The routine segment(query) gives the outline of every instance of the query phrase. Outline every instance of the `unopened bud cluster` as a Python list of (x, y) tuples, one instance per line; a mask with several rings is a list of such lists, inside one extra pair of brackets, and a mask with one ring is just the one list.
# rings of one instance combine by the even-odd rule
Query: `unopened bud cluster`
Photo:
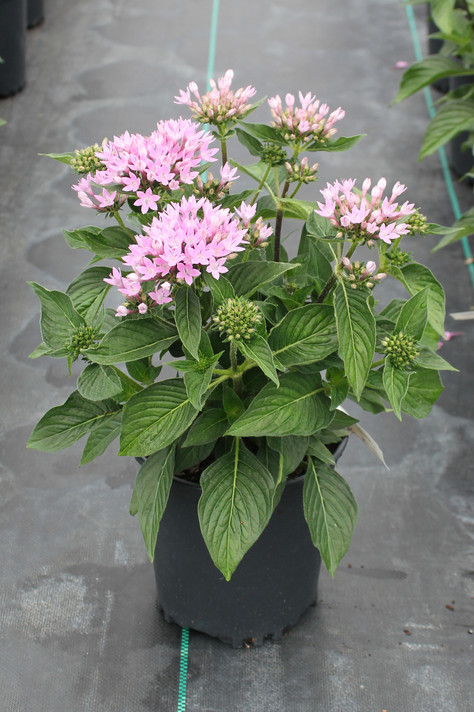
[(395, 247), (386, 253), (386, 256), (392, 264), (398, 267), (401, 267), (412, 262), (411, 253), (402, 250), (398, 247)]
[(282, 165), (287, 159), (287, 153), (280, 145), (268, 143), (264, 145), (260, 155), (262, 161), (273, 166)]
[(194, 192), (196, 195), (203, 196), (211, 200), (220, 200), (226, 196), (229, 192), (230, 188), (233, 184), (233, 182), (223, 182), (222, 180), (218, 180), (214, 178), (211, 172), (208, 172), (205, 184), (200, 176), (197, 177)]
[(94, 173), (105, 169), (105, 165), (96, 157), (95, 153), (101, 150), (101, 148), (97, 143), (84, 149), (75, 149), (75, 156), (71, 159), (70, 166), (77, 174), (83, 174)]
[(255, 333), (257, 326), (262, 322), (262, 316), (256, 304), (244, 298), (229, 298), (218, 308), (217, 313), (213, 318), (215, 326), (222, 334), (223, 331), (229, 341), (250, 340)]
[(97, 332), (92, 326), (83, 326), (82, 327), (76, 328), (68, 343), (65, 346), (69, 354), (76, 360), (82, 351), (87, 349), (91, 346), (95, 339)]
[(427, 218), (417, 210), (414, 213), (406, 218), (405, 221), (408, 227), (408, 234), (412, 235), (421, 235), (427, 232)]
[(404, 334), (402, 330), (398, 333), (395, 333), (383, 340), (381, 345), (384, 347), (385, 353), (391, 362), (393, 366), (400, 369), (411, 364), (414, 359), (418, 354), (416, 344), (412, 338)]
[(313, 164), (313, 166), (309, 166), (307, 157), (305, 156), (299, 163), (297, 162), (292, 164), (288, 162), (285, 165), (288, 171), (287, 180), (291, 182), (296, 182), (307, 184), (316, 180), (316, 174), (319, 164), (317, 163)]
[(350, 282), (351, 288), (356, 289), (360, 287), (365, 287), (371, 289), (374, 287), (376, 282), (384, 278), (387, 274), (383, 273), (374, 274), (377, 269), (375, 262), (371, 261), (366, 263), (357, 261), (351, 262), (348, 258), (344, 257), (342, 261), (344, 268), (343, 277)]

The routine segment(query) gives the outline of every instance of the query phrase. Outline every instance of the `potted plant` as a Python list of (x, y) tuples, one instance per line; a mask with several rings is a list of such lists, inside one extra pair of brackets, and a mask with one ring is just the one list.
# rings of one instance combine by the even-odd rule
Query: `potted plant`
[[(41, 451), (58, 451), (88, 435), (81, 463), (90, 462), (120, 436), (120, 454), (141, 459), (129, 511), (138, 516), (150, 559), (155, 558), (160, 603), (167, 618), (233, 642), (280, 635), (315, 599), (320, 554), (331, 575), (349, 547), (357, 515), (357, 506), (348, 484), (333, 468), (349, 430), (356, 430), (381, 458), (379, 449), (342, 407), (347, 398), (376, 414), (391, 408), (399, 419), (402, 412), (423, 419), (442, 390), (438, 370), (451, 367), (433, 350), (444, 331), (444, 293), (431, 271), (400, 248), (401, 239), (433, 229), (412, 203), (399, 198), (406, 190), (398, 181), (389, 191), (383, 178), (374, 183), (345, 179), (325, 186), (320, 202), (297, 199), (299, 188), (315, 182), (318, 165), (309, 160), (308, 154), (346, 150), (362, 137), (336, 138), (336, 125), (345, 116), (341, 107), (333, 111), (310, 94), (268, 99), (272, 117), (268, 124), (249, 123), (254, 87), (231, 90), (231, 69), (201, 97), (194, 81), (175, 101), (191, 108), (193, 119), (163, 120), (149, 136), (128, 133), (75, 153), (49, 154), (82, 175), (74, 186), (82, 205), (112, 220), (108, 228), (90, 226), (63, 232), (69, 247), (92, 252), (90, 265), (62, 292), (31, 283), (40, 300), (43, 343), (31, 354), (84, 362), (75, 389), (65, 403), (49, 410), (37, 424), (27, 444)], [(284, 218), (298, 219), (303, 226), (296, 256), (290, 258), (282, 244)], [(389, 274), (404, 286), (408, 296), (381, 305), (379, 292)], [(228, 157), (229, 141), (237, 139), (255, 159), (246, 166)], [(231, 190), (239, 172), (248, 176), (251, 187), (237, 193)], [(372, 252), (375, 259), (355, 259), (358, 247)], [(222, 158), (218, 178), (208, 171), (218, 158)], [(115, 309), (103, 307), (112, 286)], [(163, 365), (177, 374), (163, 379)]]
[[(472, 180), (474, 176), (473, 166), (474, 134), (474, 3), (470, 0), (432, 0), (429, 4), (429, 14), (439, 31), (430, 35), (433, 39), (442, 42), (442, 51), (418, 61), (408, 68), (402, 77), (399, 90), (393, 102), (397, 103), (432, 84), (447, 82), (449, 91), (438, 100), (439, 108), (429, 121), (423, 140), (419, 156), (419, 161), (447, 144), (450, 164), (457, 175)], [(474, 233), (474, 216), (471, 208), (455, 224), (451, 230), (441, 230), (447, 234), (439, 243), (438, 248)]]

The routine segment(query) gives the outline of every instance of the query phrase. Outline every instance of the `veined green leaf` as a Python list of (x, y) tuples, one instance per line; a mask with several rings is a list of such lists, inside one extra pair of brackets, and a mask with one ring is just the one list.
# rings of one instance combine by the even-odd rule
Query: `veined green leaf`
[(313, 543), (318, 549), (329, 573), (333, 576), (338, 565), (348, 550), (351, 542), (357, 518), (357, 505), (350, 488), (346, 481), (333, 469), (327, 465), (316, 463), (310, 458), (305, 478), (303, 495), (304, 511)]
[(277, 452), (281, 455), (281, 467), (283, 477), (293, 473), (305, 456), (309, 440), (309, 436), (299, 436), (291, 435), (283, 437), (270, 437), (266, 438), (269, 447)]
[(360, 141), (365, 135), (364, 134), (347, 137), (342, 137), (322, 143), (316, 141), (305, 146), (305, 150), (313, 152), (315, 151), (328, 152), (338, 152), (348, 150)]
[(229, 423), (226, 412), (223, 408), (212, 408), (206, 410), (195, 420), (190, 429), (183, 444), (184, 447), (196, 446), (214, 442), (227, 430)]
[(78, 391), (74, 391), (69, 397), (64, 404), (52, 408), (40, 419), (28, 441), (27, 447), (46, 452), (56, 452), (68, 448), (83, 436), (99, 426), (108, 416), (119, 413), (121, 406), (112, 400), (93, 402), (82, 397)]
[(100, 425), (98, 426), (90, 433), (85, 445), (80, 464), (83, 465), (92, 461), (97, 457), (103, 454), (110, 444), (119, 436), (121, 426), (122, 412), (120, 411), (104, 418)]
[(321, 304), (308, 304), (291, 311), (272, 329), (269, 335), (269, 345), (281, 366), (288, 367), (295, 365), (311, 363), (322, 359), (337, 349), (337, 334), (334, 324), (334, 312), (332, 306)]
[(135, 487), (138, 517), (150, 561), (153, 561), (160, 522), (167, 504), (173, 476), (175, 460), (175, 445), (171, 445), (149, 456), (141, 467), (137, 476)]
[(114, 370), (108, 366), (102, 366), (98, 364), (88, 364), (79, 376), (77, 386), (79, 392), (84, 398), (94, 401), (100, 401), (108, 398), (112, 398), (123, 390), (122, 382)]
[(53, 350), (64, 348), (65, 344), (70, 340), (76, 329), (85, 325), (84, 319), (80, 315), (75, 309), (69, 295), (56, 290), (49, 290), (34, 282), (28, 282), (40, 299), (42, 308), (40, 324), (42, 336), (46, 345)]
[(124, 408), (120, 455), (147, 456), (170, 445), (189, 427), (197, 414), (197, 410), (193, 407), (188, 398), (184, 384), (181, 379), (170, 379), (155, 383), (136, 394), (127, 402)]
[(429, 124), (424, 137), (419, 157), (420, 160), (433, 153), (459, 133), (463, 131), (469, 131), (474, 129), (474, 100), (460, 99), (456, 100), (452, 100), (441, 106), (434, 117)]
[(429, 287), (428, 300), (428, 323), (435, 329), (439, 335), (444, 336), (445, 304), (445, 296), (443, 288), (426, 266), (416, 263), (410, 263), (400, 269), (405, 285), (410, 293), (414, 295), (421, 291), (426, 287)]
[(399, 314), (395, 327), (395, 332), (401, 332), (410, 337), (416, 342), (420, 340), (426, 325), (428, 313), (428, 307), (429, 289), (426, 287), (418, 292), (404, 304)]
[(274, 483), (273, 477), (254, 455), (247, 450), (237, 439), (232, 452), (223, 456), (210, 465), (201, 476), (202, 495), (198, 507), (200, 525), (204, 540), (214, 563), (228, 581), (246, 552), (256, 541), (266, 526), (272, 514)]
[(442, 78), (452, 76), (459, 76), (472, 74), (472, 69), (466, 69), (457, 61), (449, 57), (439, 54), (435, 54), (427, 57), (411, 65), (405, 72), (402, 77), (399, 90), (392, 104), (396, 104), (426, 86), (432, 84)]
[(458, 371), (458, 369), (453, 366), (438, 354), (426, 347), (425, 348), (421, 348), (419, 353), (414, 360), (414, 364), (421, 367), (438, 371), (439, 370), (445, 370)]
[(278, 375), (276, 371), (271, 349), (266, 340), (261, 335), (255, 334), (251, 340), (247, 341), (242, 340), (237, 342), (240, 350), (245, 357), (253, 360), (268, 377), (278, 386), (279, 382)]
[(279, 389), (274, 383), (267, 384), (252, 401), (247, 409), (231, 426), (226, 434), (245, 437), (252, 436), (275, 435), (279, 436), (290, 435), (309, 435), (326, 426), (332, 420), (333, 414), (329, 410), (330, 401), (323, 393), (320, 384), (310, 377), (303, 381), (298, 374), (289, 373), (281, 376)]
[(175, 321), (179, 335), (184, 346), (197, 361), (199, 357), (198, 349), (201, 337), (201, 327), (202, 323), (201, 318), (200, 302), (197, 296), (188, 285), (184, 285), (176, 290), (175, 297)]
[(151, 355), (168, 347), (179, 337), (174, 328), (156, 320), (152, 317), (146, 317), (142, 319), (126, 319), (118, 324), (106, 333), (99, 345), (95, 348), (84, 352), (85, 356), (92, 362), (107, 365), (136, 360)]
[(229, 281), (221, 275), (217, 280), (213, 276), (206, 272), (204, 274), (204, 281), (209, 288), (213, 299), (214, 310), (229, 298), (235, 297), (234, 289)]
[(260, 262), (248, 261), (232, 266), (227, 274), (227, 278), (234, 288), (236, 295), (249, 297), (262, 286), (267, 283), (272, 281), (286, 272), (294, 269), (300, 265), (295, 264), (272, 262)]
[(441, 380), (437, 371), (418, 367), (412, 375), (410, 379), (409, 388), (402, 402), (401, 410), (406, 413), (414, 417), (421, 419), (426, 417), (432, 411), (432, 406), (443, 390), (443, 386)]
[(66, 292), (70, 297), (75, 308), (84, 318), (89, 325), (95, 318), (111, 286), (104, 282), (104, 278), (108, 277), (110, 273), (110, 268), (101, 266), (97, 266), (86, 269), (68, 286)]
[(385, 361), (383, 375), (383, 384), (386, 392), (395, 414), (400, 421), (401, 419), (401, 404), (407, 392), (409, 384), (409, 380), (412, 373), (396, 367), (392, 363), (389, 357)]
[(39, 155), (51, 158), (60, 162), (70, 165), (72, 159), (74, 158), (75, 154), (74, 152), (65, 152), (63, 153), (57, 153), (39, 154)]
[(335, 291), (334, 300), (337, 330), (339, 339), (339, 355), (344, 362), (347, 378), (357, 399), (361, 397), (373, 360), (375, 351), (376, 329), (375, 319), (371, 309), (368, 304), (369, 295), (360, 289), (353, 290), (348, 287), (345, 282), (340, 282)]

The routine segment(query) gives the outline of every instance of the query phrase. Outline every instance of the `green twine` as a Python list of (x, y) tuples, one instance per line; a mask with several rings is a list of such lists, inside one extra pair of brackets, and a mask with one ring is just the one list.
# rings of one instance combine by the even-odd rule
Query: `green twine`
[(210, 91), (210, 79), (213, 77), (217, 38), (218, 14), (219, 10), (219, 0), (213, 0), (210, 34), (208, 59), (207, 74), (207, 87)]
[[(438, 149), (440, 161), (445, 182), (455, 219), (458, 220), (462, 214), (454, 187), (444, 145)], [(423, 55), (418, 35), (414, 12), (411, 6), (405, 5), (416, 60), (421, 62)], [(427, 108), (430, 118), (434, 117), (436, 113), (429, 88), (425, 87), (423, 91)], [(464, 237), (461, 242), (466, 261), (472, 260), (472, 254), (469, 243), (468, 238)], [(474, 265), (471, 261), (467, 263), (473, 288), (474, 290)]]
[(189, 641), (189, 628), (183, 628), (182, 631), (181, 642), (180, 659), (179, 680), (177, 712), (185, 712), (186, 708), (187, 673), (188, 663)]

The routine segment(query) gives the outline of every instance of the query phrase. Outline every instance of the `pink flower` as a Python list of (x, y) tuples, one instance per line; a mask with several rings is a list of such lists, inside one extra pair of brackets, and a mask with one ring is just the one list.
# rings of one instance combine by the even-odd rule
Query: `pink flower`
[(340, 107), (327, 116), (329, 109), (328, 105), (322, 103), (308, 92), (305, 96), (299, 91), (299, 100), (302, 107), (295, 107), (295, 97), (291, 94), (287, 94), (285, 98), (286, 106), (283, 108), (280, 96), (271, 97), (268, 101), (274, 120), (271, 125), (280, 129), (286, 140), (310, 142), (316, 140), (325, 141), (333, 136), (336, 131), (334, 124), (345, 116), (344, 110)]
[(393, 187), (390, 199), (383, 196), (386, 185), (386, 179), (382, 177), (369, 193), (371, 185), (370, 179), (366, 178), (363, 183), (361, 193), (354, 191), (355, 180), (337, 181), (333, 184), (328, 184), (321, 192), (325, 199), (325, 203), (318, 202), (319, 209), (314, 210), (319, 215), (328, 218), (333, 226), (339, 229), (352, 239), (362, 240), (366, 242), (372, 239), (380, 239), (389, 245), (401, 236), (408, 233), (409, 227), (402, 219), (415, 212), (414, 205), (407, 202), (400, 206), (395, 201), (398, 196), (405, 191), (406, 187), (398, 182)]
[[(192, 110), (194, 118), (203, 123), (218, 124), (229, 121), (234, 121), (245, 116), (252, 107), (248, 102), (256, 92), (255, 88), (249, 85), (245, 88), (239, 88), (235, 93), (230, 89), (233, 77), (233, 71), (229, 68), (224, 76), (219, 78), (216, 83), (213, 79), (210, 79), (211, 90), (202, 96), (199, 93), (197, 83), (191, 82), (185, 91), (180, 90), (180, 95), (175, 97), (175, 103), (189, 106)], [(195, 96), (193, 100), (191, 95)]]
[(135, 206), (141, 206), (141, 210), (142, 214), (147, 213), (149, 209), (153, 211), (157, 209), (157, 204), (161, 198), (157, 195), (154, 195), (150, 187), (145, 192), (141, 191), (137, 191), (138, 199), (134, 203)]
[(130, 301), (144, 302), (145, 293), (157, 305), (171, 302), (172, 285), (181, 280), (189, 285), (206, 270), (217, 279), (228, 270), (224, 263), (232, 254), (245, 249), (248, 231), (229, 210), (213, 205), (208, 199), (184, 196), (179, 203), (169, 203), (159, 215), (154, 217), (149, 225), (142, 227), (146, 235), (136, 235), (136, 240), (122, 260), (132, 271), (125, 276), (115, 267), (106, 282), (117, 287)]

